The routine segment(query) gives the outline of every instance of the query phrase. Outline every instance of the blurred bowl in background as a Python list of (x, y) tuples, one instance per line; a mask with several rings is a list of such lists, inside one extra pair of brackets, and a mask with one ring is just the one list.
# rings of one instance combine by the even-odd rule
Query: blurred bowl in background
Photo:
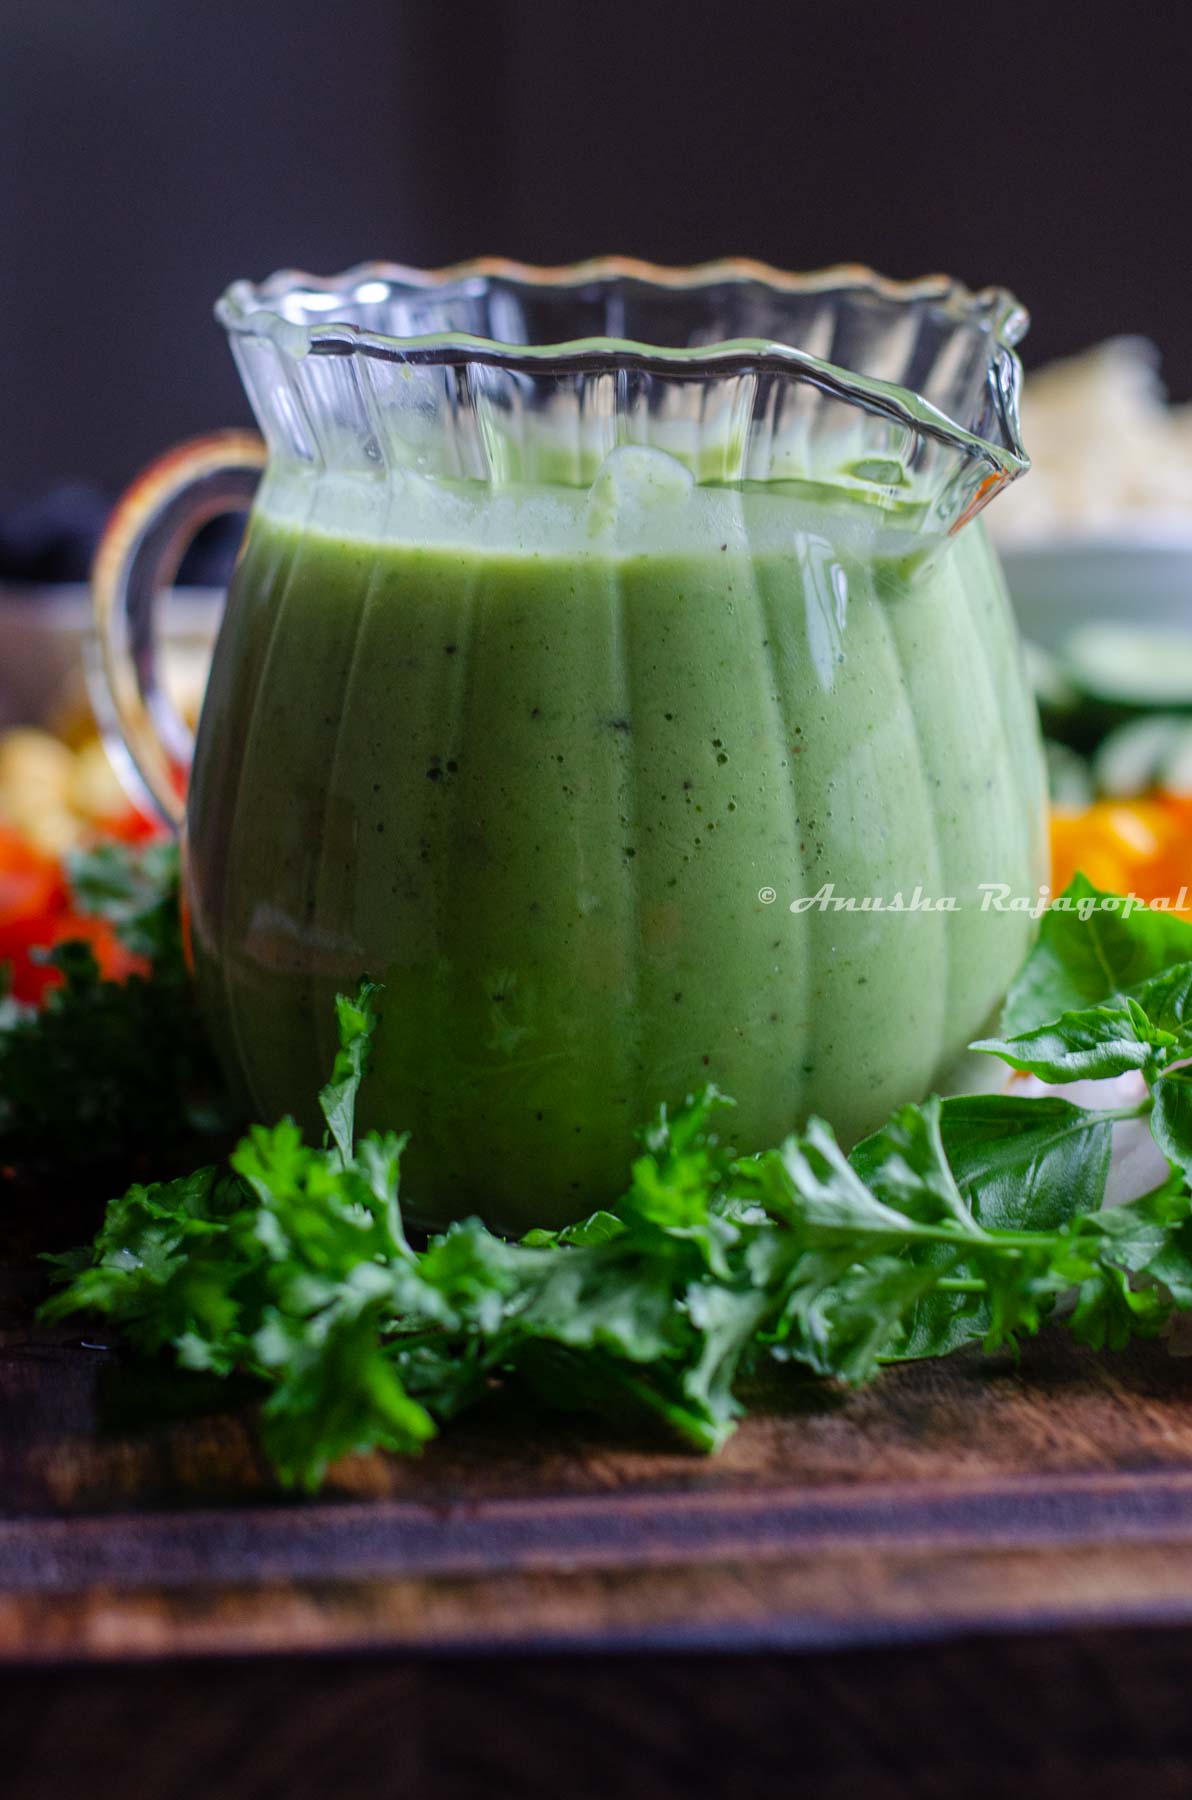
[(1075, 538), (999, 546), (999, 553), (1021, 629), (1026, 637), (1049, 652), (1060, 653), (1076, 628), (1110, 622), (1145, 633), (1192, 635), (1192, 521), (1179, 533), (1171, 530), (1160, 537), (1152, 526), (1133, 535)]
[(1089, 803), (1094, 796), (1126, 797), (1157, 788), (1180, 794), (1192, 791), (1192, 526), (1160, 533), (1152, 525), (1107, 536), (1073, 536), (1000, 546), (1000, 555), (1022, 633), (1046, 739), (1053, 801), (1070, 808)]
[[(92, 612), (90, 589), (86, 585), (30, 588), (0, 587), (0, 641), (5, 649), (0, 664), (0, 728), (18, 725), (48, 725), (72, 743), (96, 729), (84, 686), (84, 648), (91, 634)], [(194, 725), (223, 605), (224, 591), (188, 587), (165, 594), (159, 613), (163, 635), (164, 679), (176, 707)]]
[(1167, 405), (1156, 347), (1139, 337), (1118, 337), (1038, 370), (1026, 380), (1021, 421), (1033, 468), (992, 510), (990, 525), (1024, 635), (1039, 650), (1040, 702), (1062, 715), (1076, 694), (1085, 696), (1075, 736), (1091, 739), (1120, 722), (1126, 713), (1165, 708), (1192, 709), (1192, 408)]

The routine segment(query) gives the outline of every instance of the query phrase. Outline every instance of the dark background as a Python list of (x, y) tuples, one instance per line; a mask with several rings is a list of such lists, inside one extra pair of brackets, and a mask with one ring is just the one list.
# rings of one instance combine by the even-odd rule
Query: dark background
[(231, 278), (298, 264), (324, 274), (371, 255), (430, 265), (486, 251), (549, 262), (612, 249), (677, 262), (745, 252), (797, 269), (855, 258), (902, 277), (943, 268), (973, 284), (1005, 283), (1032, 308), (1027, 364), (1125, 330), (1155, 338), (1174, 397), (1192, 395), (1189, 168), (1192, 163), (1192, 8), (1043, 1), (988, 7), (872, 0), (734, 0), (734, 4), (460, 0), (0, 0), (0, 226), (3, 303), (0, 507), (34, 498), (56, 479), (80, 475), (113, 492), (169, 440), (246, 417), (231, 360), (211, 319), (211, 303)]

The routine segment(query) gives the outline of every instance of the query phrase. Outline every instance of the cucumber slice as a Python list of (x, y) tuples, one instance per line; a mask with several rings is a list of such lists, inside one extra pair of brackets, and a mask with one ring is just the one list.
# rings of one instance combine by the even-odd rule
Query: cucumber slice
[(1095, 698), (1121, 706), (1157, 709), (1192, 706), (1192, 632), (1170, 631), (1099, 622), (1078, 628), (1065, 641), (1062, 660), (1071, 679), (1083, 692)]
[(1067, 745), (1051, 739), (1044, 740), (1049, 793), (1052, 804), (1065, 809), (1082, 810), (1093, 802), (1094, 786), (1088, 763)]
[(1159, 713), (1145, 715), (1111, 732), (1093, 758), (1093, 772), (1099, 791), (1108, 797), (1126, 799), (1160, 786), (1172, 793), (1192, 793), (1192, 719), (1182, 714)]
[(1172, 747), (1161, 774), (1161, 785), (1170, 793), (1183, 796), (1192, 795), (1192, 726), (1185, 722), (1185, 728)]
[(1033, 641), (1026, 638), (1023, 642), (1023, 651), (1029, 681), (1041, 710), (1064, 714), (1072, 711), (1080, 705), (1081, 694), (1070, 678), (1064, 666), (1054, 653)]

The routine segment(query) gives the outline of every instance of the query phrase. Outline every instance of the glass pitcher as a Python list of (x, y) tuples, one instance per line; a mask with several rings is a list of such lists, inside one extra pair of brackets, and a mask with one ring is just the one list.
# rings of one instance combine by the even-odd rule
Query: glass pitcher
[[(335, 1056), (334, 996), (367, 974), (384, 985), (374, 1061), (362, 1098), (361, 1123), (410, 1130), (403, 1188), (412, 1217), (433, 1225), (475, 1210), (504, 1229), (569, 1220), (619, 1193), (641, 1121), (708, 1081), (736, 1098), (730, 1133), (741, 1152), (770, 1143), (816, 1112), (848, 1143), (932, 1085), (992, 1013), (1030, 940), (1029, 900), (1044, 875), (1044, 786), (1035, 714), (1002, 581), (976, 514), (1026, 463), (1016, 423), (1023, 310), (1000, 289), (974, 294), (942, 277), (898, 284), (851, 266), (799, 277), (741, 261), (676, 271), (609, 259), (552, 271), (487, 260), (432, 274), (372, 263), (327, 282), (292, 273), (230, 287), (218, 307), (265, 440), (229, 432), (179, 448), (147, 471), (118, 507), (98, 556), (95, 586), (108, 715), (137, 777), (184, 840), (184, 896), (200, 1002), (229, 1076), (253, 1117), (316, 1120), (314, 1098)], [(153, 599), (199, 521), (252, 500), (193, 749), (160, 684)]]

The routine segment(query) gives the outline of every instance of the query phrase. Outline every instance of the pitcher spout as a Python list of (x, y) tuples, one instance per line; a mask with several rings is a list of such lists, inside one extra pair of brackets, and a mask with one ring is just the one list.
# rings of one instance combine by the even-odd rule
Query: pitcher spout
[(217, 305), (273, 458), (301, 474), (327, 470), (374, 480), (397, 474), (496, 489), (529, 485), (590, 489), (613, 451), (631, 446), (663, 452), (702, 486), (775, 484), (854, 494), (933, 538), (957, 531), (1028, 466), (1019, 428), (1020, 363), (1014, 349), (1027, 328), (1027, 313), (1003, 288), (972, 292), (944, 276), (896, 283), (854, 265), (798, 276), (739, 259), (677, 270), (612, 257), (553, 270), (488, 259), (432, 272), (373, 262), (326, 281), (289, 270), (258, 285), (236, 281)]

